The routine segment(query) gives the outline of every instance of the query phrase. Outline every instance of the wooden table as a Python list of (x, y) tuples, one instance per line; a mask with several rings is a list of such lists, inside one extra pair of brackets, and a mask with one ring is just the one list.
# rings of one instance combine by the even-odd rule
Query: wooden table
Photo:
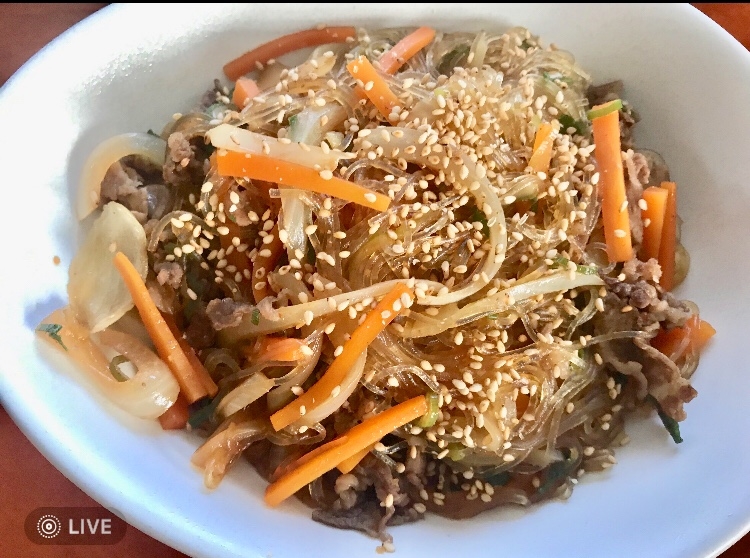
[[(98, 505), (54, 468), (31, 444), (18, 429), (4, 410), (0, 408), (0, 476), (3, 486), (0, 494), (0, 555), (21, 558), (137, 558), (144, 557), (177, 558), (185, 555), (160, 543), (134, 528), (129, 528), (123, 541), (113, 546), (37, 546), (28, 541), (24, 533), (23, 522), (29, 512), (39, 507), (73, 506), (78, 507)], [(1, 85), (33, 54), (66, 29), (105, 5), (106, 4), (0, 4), (0, 71)], [(736, 37), (745, 47), (750, 48), (750, 4), (693, 4)], [(747, 535), (720, 558), (745, 558), (750, 555), (750, 535)]]

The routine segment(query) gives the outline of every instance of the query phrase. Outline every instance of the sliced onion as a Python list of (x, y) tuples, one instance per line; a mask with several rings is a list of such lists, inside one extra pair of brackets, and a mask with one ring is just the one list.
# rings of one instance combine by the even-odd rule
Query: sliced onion
[(85, 327), (77, 321), (72, 311), (68, 307), (55, 311), (42, 322), (46, 324), (56, 324), (61, 326), (57, 333), (59, 342), (46, 333), (40, 333), (44, 338), (71, 358), (79, 368), (104, 396), (117, 406), (137, 417), (149, 419), (156, 418), (165, 412), (176, 400), (179, 390), (179, 386), (167, 366), (162, 360), (135, 337), (118, 331), (106, 330), (96, 336), (97, 342), (122, 354), (137, 368), (137, 372), (131, 379), (121, 382), (112, 376), (109, 366), (110, 361)]
[(458, 310), (453, 307), (443, 309), (435, 316), (420, 316), (420, 320), (409, 323), (405, 328), (404, 337), (420, 337), (436, 335), (458, 325), (462, 325), (492, 312), (501, 312), (512, 308), (515, 304), (538, 295), (556, 292), (563, 292), (574, 288), (586, 286), (602, 285), (604, 281), (597, 275), (575, 273), (572, 279), (565, 270), (533, 280), (514, 285), (495, 294), (469, 304)]
[(206, 487), (211, 489), (216, 488), (236, 458), (253, 443), (265, 437), (268, 426), (266, 421), (255, 419), (234, 422), (233, 418), (229, 420), (226, 427), (218, 431), (195, 451), (191, 459), (192, 463), (204, 471), (204, 483)]
[(83, 168), (77, 202), (77, 214), (79, 221), (83, 219), (99, 206), (101, 199), (101, 184), (110, 166), (126, 156), (135, 155), (146, 157), (160, 167), (164, 165), (167, 144), (162, 138), (144, 133), (125, 133), (111, 138), (100, 143), (89, 156), (85, 163)]
[(245, 380), (225, 396), (220, 402), (217, 408), (218, 412), (227, 417), (251, 404), (270, 391), (275, 386), (275, 381), (267, 377), (262, 373), (258, 372)]
[[(300, 164), (312, 168), (318, 166), (322, 169), (334, 170), (338, 165), (339, 160), (353, 158), (355, 155), (335, 150), (330, 150), (326, 154), (321, 147), (314, 145), (302, 147), (299, 143), (293, 142), (286, 143), (275, 138), (227, 124), (221, 124), (207, 132), (206, 137), (214, 147), (234, 151), (264, 154), (293, 163)], [(268, 146), (265, 153), (264, 145)]]
[(99, 331), (114, 323), (133, 307), (132, 298), (113, 262), (115, 251), (122, 251), (133, 264), (141, 277), (145, 279), (148, 269), (148, 260), (146, 250), (146, 238), (144, 229), (129, 210), (117, 202), (110, 202), (104, 208), (103, 212), (94, 223), (82, 245), (72, 261), (69, 270), (68, 294), (71, 308), (81, 322), (93, 332)]

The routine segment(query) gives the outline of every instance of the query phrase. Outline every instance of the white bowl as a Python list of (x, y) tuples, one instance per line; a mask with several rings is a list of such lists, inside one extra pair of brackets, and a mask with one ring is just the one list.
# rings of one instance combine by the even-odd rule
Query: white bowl
[[(155, 5), (111, 6), (79, 25), (41, 52), (6, 85), (0, 98), (0, 119), (4, 130), (3, 169), (6, 217), (2, 225), (6, 263), (0, 284), (2, 294), (0, 394), (4, 405), (42, 453), (89, 494), (149, 534), (193, 556), (347, 557), (372, 555), (377, 542), (357, 533), (334, 530), (310, 521), (309, 511), (296, 501), (271, 510), (261, 502), (263, 483), (250, 467), (240, 463), (216, 492), (208, 493), (188, 461), (197, 442), (188, 434), (163, 433), (156, 424), (133, 420), (94, 395), (72, 368), (39, 347), (31, 330), (45, 314), (65, 301), (66, 269), (76, 244), (78, 226), (71, 213), (72, 194), (85, 156), (100, 141), (116, 133), (159, 128), (173, 113), (190, 107), (221, 70), (222, 64), (250, 47), (278, 35), (322, 22), (374, 26), (426, 24), (454, 30), (524, 26), (575, 55), (598, 83), (619, 77), (626, 82), (626, 96), (644, 117), (636, 136), (638, 145), (662, 152), (680, 188), (679, 211), (684, 220), (683, 239), (693, 258), (692, 272), (677, 294), (695, 301), (718, 332), (693, 380), (700, 396), (687, 406), (689, 417), (681, 426), (685, 442), (675, 447), (654, 419), (638, 421), (627, 428), (633, 442), (618, 452), (619, 464), (609, 472), (585, 477), (568, 502), (554, 501), (522, 511), (495, 511), (462, 523), (436, 518), (393, 529), (398, 556), (507, 556), (703, 558), (719, 554), (750, 528), (750, 413), (746, 412), (750, 378), (745, 350), (750, 337), (746, 313), (750, 307), (750, 244), (747, 240), (750, 199), (746, 167), (750, 146), (750, 54), (722, 29), (688, 5), (642, 5), (408, 4), (192, 5), (184, 9)], [(65, 265), (53, 266), (53, 255), (59, 255)]]

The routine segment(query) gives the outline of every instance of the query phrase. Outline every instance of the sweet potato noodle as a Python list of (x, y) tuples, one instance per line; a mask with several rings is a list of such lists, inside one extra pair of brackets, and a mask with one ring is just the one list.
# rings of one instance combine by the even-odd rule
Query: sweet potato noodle
[[(699, 319), (696, 305), (674, 298), (663, 285), (678, 284), (688, 271), (687, 252), (681, 247), (668, 168), (657, 152), (636, 148), (631, 135), (639, 116), (622, 96), (620, 81), (597, 86), (569, 53), (543, 44), (527, 30), (444, 33), (427, 28), (355, 29), (310, 30), (249, 53), (226, 67), (230, 85), (217, 80), (195, 109), (174, 116), (161, 133), (128, 133), (105, 141), (92, 153), (83, 177), (76, 211), (94, 223), (70, 270), (70, 303), (39, 326), (43, 338), (75, 359), (113, 403), (140, 417), (160, 420), (165, 428), (190, 428), (207, 438), (192, 458), (212, 488), (243, 453), (272, 484), (266, 498), (273, 505), (295, 492), (315, 508), (312, 518), (332, 526), (363, 530), (393, 547), (385, 527), (422, 518), (427, 511), (462, 519), (497, 506), (568, 497), (581, 474), (611, 467), (616, 447), (627, 443), (624, 420), (639, 407), (655, 409), (677, 442), (685, 404), (697, 394), (689, 382), (711, 327)], [(618, 227), (610, 237), (605, 221), (612, 171), (624, 184)], [(609, 113), (620, 133), (594, 146), (593, 121)], [(313, 49), (300, 65), (289, 67), (272, 58), (303, 43)], [(628, 258), (612, 258), (614, 242), (632, 249)], [(614, 163), (603, 161), (605, 150), (615, 154)]]

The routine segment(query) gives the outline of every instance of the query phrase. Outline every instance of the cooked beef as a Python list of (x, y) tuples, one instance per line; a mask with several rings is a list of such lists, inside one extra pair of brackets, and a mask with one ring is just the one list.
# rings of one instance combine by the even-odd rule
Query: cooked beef
[(167, 154), (165, 164), (163, 168), (163, 178), (166, 183), (175, 186), (199, 185), (204, 177), (204, 157), (199, 158), (197, 149), (194, 143), (203, 141), (202, 136), (191, 137), (179, 131), (169, 135), (167, 142)]
[(163, 313), (174, 314), (178, 305), (177, 294), (174, 289), (164, 286), (157, 281), (151, 274), (146, 281), (146, 285), (150, 295), (158, 309)]
[(648, 183), (649, 175), (649, 168), (645, 157), (628, 149), (625, 154), (624, 161), (624, 167), (626, 183), (626, 193), (628, 204), (628, 212), (633, 244), (636, 249), (640, 246), (643, 238), (643, 224), (641, 214), (641, 210), (638, 204), (643, 194), (644, 185)]
[(254, 310), (254, 306), (247, 303), (237, 302), (231, 298), (226, 298), (212, 300), (208, 303), (206, 312), (214, 329), (219, 330), (239, 325), (243, 317)]
[(670, 181), (670, 174), (668, 166), (662, 156), (658, 153), (652, 150), (646, 149), (639, 149), (635, 151), (640, 154), (645, 158), (649, 168), (649, 177), (646, 185), (651, 186), (658, 186), (665, 181)]
[(132, 211), (135, 216), (141, 223), (145, 223), (148, 212), (148, 202), (146, 189), (142, 188), (143, 180), (136, 170), (118, 161), (111, 165), (107, 171), (101, 185), (101, 198), (103, 203), (115, 201), (120, 203)]
[[(682, 405), (696, 396), (697, 392), (681, 374), (679, 367), (672, 360), (650, 346), (650, 337), (655, 334), (659, 327), (668, 328), (682, 326), (691, 314), (690, 308), (658, 286), (660, 270), (655, 260), (644, 262), (633, 260), (623, 266), (624, 281), (609, 277), (603, 277), (610, 291), (604, 299), (606, 311), (597, 314), (593, 320), (595, 336), (620, 331), (645, 331), (644, 335), (630, 339), (617, 339), (599, 344), (597, 349), (609, 369), (634, 379), (637, 398), (643, 399), (649, 394), (653, 396), (667, 415), (679, 421), (687, 417)], [(632, 306), (634, 310), (622, 312), (625, 306)]]
[(587, 91), (587, 97), (591, 106), (602, 104), (622, 97), (624, 86), (622, 79), (609, 82), (594, 86), (590, 86)]
[[(331, 509), (313, 511), (313, 520), (338, 528), (359, 530), (383, 541), (392, 541), (391, 536), (386, 532), (386, 527), (412, 522), (422, 518), (422, 514), (413, 509), (409, 495), (405, 491), (407, 481), (402, 477), (394, 477), (390, 467), (375, 457), (368, 455), (355, 469), (351, 474), (343, 475), (346, 486), (336, 486), (340, 489), (339, 498)], [(385, 508), (380, 505), (389, 495), (393, 497), (393, 506)]]
[(196, 349), (201, 349), (208, 348), (214, 345), (216, 335), (216, 331), (213, 327), (212, 322), (203, 309), (193, 314), (184, 333), (185, 338), (192, 347)]
[(175, 262), (157, 262), (154, 266), (154, 270), (156, 273), (156, 279), (160, 285), (167, 285), (174, 289), (178, 289), (181, 285), (183, 274), (183, 270), (181, 266)]

